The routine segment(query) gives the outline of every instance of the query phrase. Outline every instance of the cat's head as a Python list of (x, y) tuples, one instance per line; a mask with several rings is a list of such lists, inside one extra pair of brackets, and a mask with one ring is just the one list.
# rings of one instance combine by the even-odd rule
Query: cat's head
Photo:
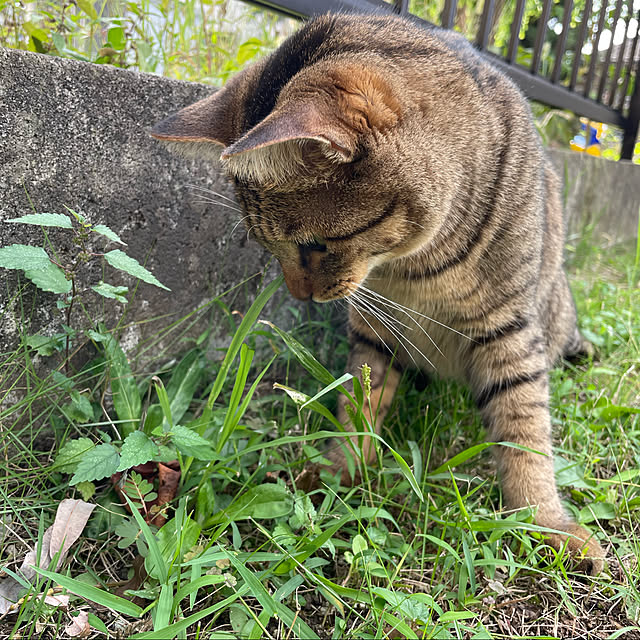
[(264, 80), (266, 62), (262, 61), (233, 78), (221, 91), (188, 107), (156, 125), (151, 134), (187, 155), (219, 157), (236, 190), (237, 197), (247, 215), (245, 222), (254, 238), (274, 254), (280, 263), (290, 292), (297, 298), (323, 302), (348, 296), (377, 265), (415, 250), (422, 230), (409, 211), (410, 187), (402, 181), (396, 134), (405, 114), (396, 86), (369, 61), (361, 61), (355, 56), (324, 60), (300, 70), (271, 98)]

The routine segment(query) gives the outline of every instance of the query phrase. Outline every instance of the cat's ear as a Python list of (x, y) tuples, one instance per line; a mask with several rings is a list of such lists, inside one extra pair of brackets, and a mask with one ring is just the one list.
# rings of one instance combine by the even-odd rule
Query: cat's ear
[[(231, 173), (260, 181), (277, 182), (303, 172), (312, 175), (322, 173), (327, 166), (354, 161), (361, 151), (363, 136), (372, 133), (384, 133), (399, 121), (401, 108), (398, 102), (386, 83), (373, 72), (354, 65), (327, 68), (321, 82), (301, 79), (280, 97), (280, 103), (268, 116), (222, 152), (221, 158)], [(296, 90), (299, 85), (304, 86), (302, 91)]]
[(307, 142), (314, 142), (325, 148), (326, 153), (338, 162), (348, 162), (353, 159), (356, 149), (356, 137), (347, 128), (338, 126), (336, 119), (323, 114), (314, 102), (301, 102), (295, 101), (278, 108), (234, 143), (223, 150), (221, 158), (227, 160), (248, 152), (254, 152), (278, 145), (292, 142), (301, 145)]
[(232, 79), (227, 85), (210, 96), (186, 107), (156, 124), (151, 131), (151, 136), (167, 144), (184, 155), (211, 155), (219, 159), (220, 150), (219, 146), (226, 147), (234, 140), (234, 121), (242, 106), (242, 86), (247, 80), (242, 73)]

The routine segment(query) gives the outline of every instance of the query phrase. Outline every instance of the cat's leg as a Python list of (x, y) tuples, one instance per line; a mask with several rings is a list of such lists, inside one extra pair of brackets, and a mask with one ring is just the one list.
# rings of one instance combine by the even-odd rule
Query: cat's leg
[(570, 535), (549, 534), (549, 542), (558, 550), (566, 543), (570, 554), (584, 559), (580, 568), (591, 574), (596, 574), (602, 569), (604, 552), (594, 537), (585, 529), (573, 522), (562, 506), (555, 482), (551, 440), (551, 423), (549, 410), (548, 361), (542, 332), (534, 322), (520, 322), (477, 337), (469, 353), (469, 375), (477, 404), (488, 432), (488, 440), (496, 442), (509, 441), (541, 453), (534, 453), (506, 446), (494, 447), (505, 503), (508, 508), (519, 508), (529, 506), (536, 508), (536, 524), (565, 532)]
[[(347, 369), (352, 375), (360, 377), (363, 363), (370, 367), (371, 390), (370, 397), (364, 404), (363, 412), (376, 434), (380, 434), (382, 425), (401, 377), (401, 369), (394, 359), (390, 350), (382, 341), (382, 328), (376, 335), (371, 327), (367, 325), (360, 319), (350, 318), (350, 350)], [(350, 455), (355, 460), (357, 469), (359, 457), (351, 444), (351, 440), (358, 446), (358, 438), (333, 439), (328, 455), (341, 474), (341, 481), (345, 483), (350, 482), (346, 456)], [(371, 463), (375, 457), (375, 445), (374, 438), (362, 436), (360, 442), (365, 463)], [(347, 431), (353, 431), (354, 427), (347, 411), (347, 399), (343, 396), (339, 399), (338, 418)], [(345, 445), (340, 447), (341, 442)]]

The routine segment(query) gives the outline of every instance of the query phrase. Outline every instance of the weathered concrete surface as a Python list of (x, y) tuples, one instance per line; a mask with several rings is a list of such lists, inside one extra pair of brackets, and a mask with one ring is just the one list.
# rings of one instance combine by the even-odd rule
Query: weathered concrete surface
[(640, 208), (640, 166), (627, 161), (615, 162), (567, 150), (551, 150), (550, 154), (565, 183), (564, 200), (569, 235), (578, 235), (589, 226), (593, 226), (594, 237), (606, 237), (612, 243), (637, 237), (638, 219)]
[[(129, 346), (189, 312), (247, 276), (261, 271), (268, 257), (256, 243), (248, 242), (240, 226), (231, 238), (231, 232), (239, 216), (227, 207), (202, 202), (202, 192), (189, 187), (195, 185), (219, 192), (222, 203), (233, 195), (220, 173), (207, 164), (176, 158), (148, 135), (148, 129), (161, 118), (211, 93), (212, 87), (169, 80), (156, 76), (11, 50), (0, 50), (0, 246), (16, 243), (43, 244), (40, 228), (2, 222), (31, 212), (65, 212), (64, 204), (85, 214), (91, 222), (108, 224), (127, 243), (126, 252), (145, 264), (171, 292), (141, 283), (127, 319), (137, 321), (172, 313), (160, 323), (141, 324), (129, 337)], [(0, 353), (13, 349), (25, 307), (13, 293), (18, 273), (0, 269)], [(39, 296), (31, 313), (28, 293), (26, 307), (34, 322), (30, 331), (55, 332), (62, 318), (55, 306), (56, 295)], [(54, 229), (49, 233), (55, 248), (69, 249), (68, 232)], [(97, 320), (101, 313), (103, 300), (91, 292), (84, 296)], [(134, 282), (109, 268), (105, 280), (117, 284)], [(123, 307), (108, 300), (106, 307), (111, 326)], [(97, 266), (84, 277), (82, 286), (97, 283), (102, 274)], [(250, 284), (241, 294), (245, 303), (256, 286)]]
[[(109, 224), (128, 244), (127, 253), (144, 262), (162, 282), (171, 288), (171, 294), (142, 282), (127, 319), (133, 322), (168, 314), (175, 320), (247, 276), (260, 271), (269, 258), (257, 244), (248, 241), (240, 228), (230, 237), (238, 215), (226, 206), (201, 202), (201, 193), (188, 185), (208, 188), (230, 198), (232, 192), (215, 167), (175, 157), (147, 135), (148, 128), (161, 118), (212, 92), (210, 87), (29, 53), (0, 49), (0, 246), (16, 243), (42, 244), (40, 229), (2, 222), (32, 211), (31, 202), (37, 212), (64, 212), (63, 204), (83, 212), (92, 222)], [(640, 196), (640, 167), (594, 159), (586, 155), (555, 151), (552, 155), (569, 180), (565, 198), (572, 233), (597, 218), (596, 231), (616, 239), (634, 237)], [(17, 273), (0, 270), (0, 353), (14, 348), (23, 317), (34, 317), (28, 332), (58, 330), (62, 318), (55, 306), (56, 295), (33, 296), (31, 286), (22, 299), (14, 295)], [(129, 346), (171, 322), (166, 318), (159, 323), (137, 325), (129, 337)], [(54, 246), (69, 249), (66, 233), (53, 230), (50, 235)], [(118, 304), (106, 304), (106, 312), (112, 322), (122, 311)], [(88, 308), (97, 321), (103, 312), (101, 298)], [(82, 286), (95, 283), (101, 276), (97, 268), (88, 274)], [(251, 284), (243, 291), (244, 309), (256, 286)], [(110, 272), (107, 280), (116, 284), (123, 281)], [(91, 293), (86, 300), (98, 298)]]

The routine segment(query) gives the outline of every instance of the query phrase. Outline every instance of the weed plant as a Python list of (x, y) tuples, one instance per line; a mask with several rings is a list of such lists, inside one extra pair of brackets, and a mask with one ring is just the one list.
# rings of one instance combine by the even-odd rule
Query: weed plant
[[(636, 246), (619, 246), (603, 251), (586, 241), (570, 248), (572, 280), (584, 332), (599, 350), (593, 362), (556, 369), (551, 373), (557, 480), (575, 518), (595, 531), (608, 552), (608, 567), (601, 576), (588, 581), (573, 572), (570, 560), (545, 544), (544, 529), (534, 525), (530, 511), (504, 512), (487, 442), (466, 388), (435, 381), (422, 391), (417, 376), (406, 373), (378, 444), (378, 460), (354, 487), (340, 487), (324, 457), (324, 442), (342, 431), (333, 416), (338, 393), (351, 393), (358, 432), (370, 430), (361, 408), (367, 404), (367, 382), (342, 375), (348, 347), (328, 307), (292, 333), (271, 324), (263, 309), (281, 282), (272, 282), (238, 318), (222, 296), (217, 303), (224, 316), (217, 329), (233, 328), (220, 359), (211, 362), (204, 349), (212, 330), (195, 339), (184, 355), (157, 370), (134, 373), (112, 332), (97, 326), (101, 356), (67, 379), (37, 376), (30, 363), (35, 347), (27, 342), (3, 359), (24, 359), (26, 397), (19, 405), (2, 408), (0, 442), (3, 458), (1, 563), (11, 577), (28, 548), (37, 548), (61, 498), (82, 496), (98, 505), (64, 570), (38, 569), (41, 581), (24, 587), (26, 596), (0, 623), (8, 636), (59, 637), (77, 613), (86, 611), (95, 637), (167, 638), (377, 638), (632, 637), (640, 631), (639, 555), (640, 347), (640, 263)], [(144, 463), (162, 464), (177, 459), (178, 485), (170, 505), (157, 505), (158, 481), (143, 477)], [(34, 597), (49, 587), (72, 595), (66, 610)]]
[(293, 30), (294, 22), (273, 12), (258, 10), (245, 3), (234, 0), (186, 0), (176, 3), (165, 0), (145, 0), (136, 3), (119, 0), (105, 0), (96, 3), (89, 0), (64, 1), (22, 0), (0, 0), (0, 46), (14, 48), (160, 74), (173, 78), (220, 84), (255, 58), (272, 50)]

